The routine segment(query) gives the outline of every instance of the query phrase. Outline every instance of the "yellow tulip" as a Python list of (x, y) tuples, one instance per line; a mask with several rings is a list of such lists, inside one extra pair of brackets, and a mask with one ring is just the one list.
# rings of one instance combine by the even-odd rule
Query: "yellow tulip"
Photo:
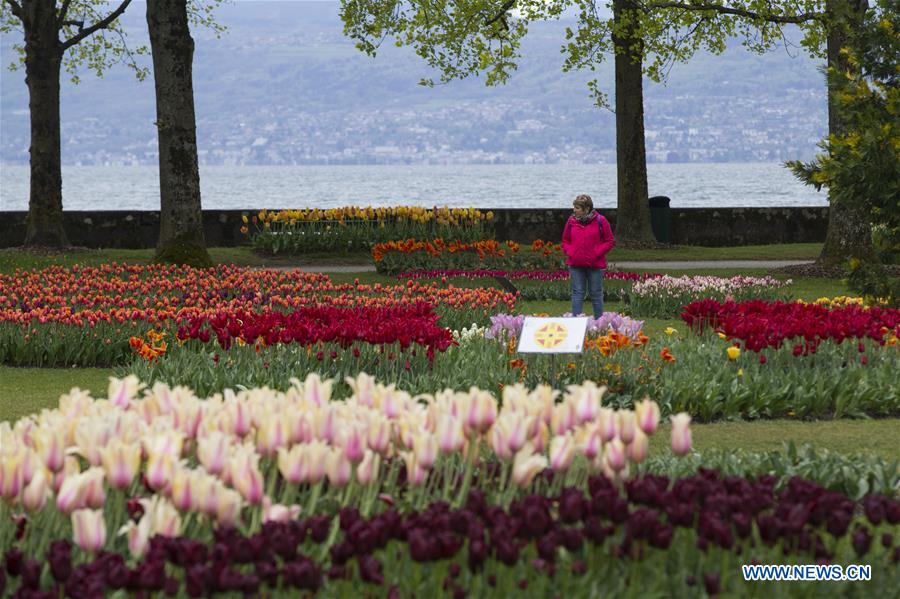
[(741, 352), (739, 348), (734, 346), (730, 346), (732, 347), (727, 348), (726, 352), (729, 360), (736, 360), (740, 356)]

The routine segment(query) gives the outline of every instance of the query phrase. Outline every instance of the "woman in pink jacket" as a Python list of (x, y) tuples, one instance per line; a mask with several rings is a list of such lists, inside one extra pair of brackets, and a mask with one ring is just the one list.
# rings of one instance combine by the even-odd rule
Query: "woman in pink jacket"
[(569, 267), (572, 285), (572, 315), (582, 314), (584, 300), (589, 287), (591, 297), (594, 317), (598, 319), (603, 312), (603, 282), (604, 272), (607, 266), (605, 256), (616, 244), (608, 221), (595, 210), (590, 196), (582, 194), (576, 197), (573, 203), (573, 215), (567, 220), (562, 237), (562, 244), (567, 257), (566, 263)]

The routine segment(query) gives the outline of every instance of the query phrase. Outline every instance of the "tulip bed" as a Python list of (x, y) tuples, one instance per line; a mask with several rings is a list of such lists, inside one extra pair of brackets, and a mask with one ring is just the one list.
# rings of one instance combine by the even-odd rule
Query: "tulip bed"
[[(137, 379), (111, 380), (106, 401), (76, 390), (60, 399), (60, 407), (0, 428), (0, 545), (3, 549), (0, 591), (27, 597), (32, 590), (85, 598), (115, 591), (188, 595), (318, 592), (324, 596), (371, 593), (474, 595), (518, 593), (580, 596), (593, 594), (744, 595), (775, 590), (775, 584), (743, 582), (740, 564), (869, 564), (873, 569), (871, 582), (817, 584), (815, 595), (868, 596), (898, 588), (900, 502), (893, 496), (895, 477), (855, 498), (804, 479), (751, 474), (737, 476), (706, 470), (674, 477), (649, 474), (647, 438), (656, 433), (661, 412), (653, 401), (640, 402), (635, 411), (601, 408), (602, 390), (589, 383), (570, 388), (561, 398), (551, 388), (506, 387), (501, 400), (476, 388), (466, 392), (443, 391), (418, 399), (360, 374), (349, 382), (354, 394), (344, 401), (331, 400), (332, 383), (313, 375), (282, 393), (257, 388), (199, 400), (190, 390), (158, 384), (142, 392)], [(681, 413), (671, 419), (671, 452), (682, 457), (691, 451), (690, 417)]]
[(783, 281), (769, 277), (757, 277), (737, 276), (729, 278), (706, 276), (683, 276), (679, 277), (663, 276), (639, 281), (634, 284), (627, 300), (629, 313), (640, 317), (672, 318), (677, 317), (685, 305), (697, 300), (739, 301), (752, 299), (761, 300), (787, 299), (784, 288), (792, 283), (791, 279)]
[(563, 266), (565, 255), (559, 244), (537, 240), (524, 249), (514, 241), (502, 242), (490, 239), (467, 242), (459, 239), (446, 240), (441, 238), (429, 239), (407, 238), (373, 245), (372, 256), (378, 273), (393, 275), (408, 271), (445, 269), (456, 270), (528, 270), (556, 271)]
[[(401, 280), (439, 280), (459, 286), (464, 286), (473, 282), (485, 284), (484, 280), (491, 278), (505, 278), (513, 283), (520, 295), (520, 299), (527, 301), (536, 300), (554, 300), (569, 301), (571, 297), (571, 286), (569, 270), (544, 271), (532, 270), (508, 271), (504, 270), (443, 270), (423, 270), (403, 272), (396, 276)], [(621, 301), (628, 297), (634, 282), (664, 276), (659, 274), (611, 271), (607, 270), (604, 275), (603, 289), (605, 300), (609, 302)]]
[[(476, 326), (455, 332), (456, 343), (429, 360), (423, 352), (404, 351), (400, 344), (374, 345), (360, 342), (344, 348), (338, 342), (317, 344), (314, 349), (281, 343), (272, 346), (234, 345), (226, 352), (217, 343), (192, 340), (180, 347), (171, 346), (164, 359), (154, 361), (138, 358), (117, 371), (123, 376), (132, 372), (144, 381), (187, 385), (206, 395), (243, 385), (287, 389), (296, 373), (313, 372), (340, 379), (362, 369), (393, 383), (414, 395), (442, 386), (465, 391), (473, 384), (490, 390), (522, 382), (532, 386), (547, 381), (558, 389), (587, 380), (608, 387), (607, 403), (625, 408), (646, 395), (656, 398), (665, 414), (686, 411), (704, 422), (725, 419), (789, 418), (894, 417), (900, 415), (900, 393), (894, 383), (900, 364), (895, 338), (887, 335), (880, 341), (861, 339), (852, 343), (821, 343), (814, 354), (800, 355), (789, 345), (756, 352), (744, 351), (715, 334), (685, 335), (674, 332), (649, 338), (642, 334), (639, 321), (607, 312), (602, 319), (593, 320), (583, 354), (571, 357), (515, 354), (516, 337), (525, 316), (495, 315), (492, 327)], [(341, 383), (335, 392), (343, 397), (350, 390)]]
[[(265, 254), (302, 255), (309, 252), (324, 251), (337, 253), (370, 250), (374, 244), (398, 239), (417, 238), (451, 238), (466, 242), (491, 238), (493, 213), (470, 208), (426, 208), (407, 206), (379, 208), (350, 206), (341, 208), (270, 211), (262, 211), (250, 218), (244, 217), (243, 233), (249, 235), (254, 249)], [(252, 223), (254, 231), (249, 231)]]
[[(286, 313), (322, 305), (350, 310), (409, 308), (424, 301), (433, 307), (444, 327), (457, 327), (486, 318), (500, 307), (514, 308), (516, 297), (499, 289), (463, 288), (410, 281), (403, 285), (334, 284), (327, 276), (296, 271), (288, 272), (221, 266), (209, 270), (158, 266), (131, 266), (114, 264), (98, 268), (55, 267), (0, 276), (0, 363), (18, 366), (88, 366), (120, 364), (128, 360), (133, 347), (128, 340), (152, 327), (172, 338), (180, 325), (206, 318), (225, 318), (237, 314), (265, 314)], [(366, 315), (359, 314), (357, 328), (365, 326)]]

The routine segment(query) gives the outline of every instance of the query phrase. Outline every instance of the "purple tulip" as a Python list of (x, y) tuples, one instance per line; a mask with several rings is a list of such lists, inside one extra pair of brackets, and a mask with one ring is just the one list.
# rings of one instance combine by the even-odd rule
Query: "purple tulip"
[(271, 587), (277, 586), (279, 571), (277, 565), (272, 561), (256, 561), (254, 568), (255, 572), (260, 581)]
[(311, 518), (309, 524), (310, 532), (313, 540), (317, 543), (321, 543), (326, 540), (330, 531), (331, 523), (331, 518), (327, 516), (318, 516), (320, 517)]
[(507, 539), (499, 539), (494, 548), (498, 559), (504, 564), (508, 566), (513, 566), (518, 562), (519, 556), (519, 548), (515, 543)]
[(358, 562), (360, 577), (363, 581), (380, 586), (384, 583), (384, 578), (382, 570), (382, 563), (370, 555), (365, 555), (358, 558)]
[(9, 576), (14, 578), (20, 576), (24, 562), (24, 556), (21, 551), (15, 548), (11, 548), (5, 554), (5, 561), (6, 571), (9, 575)]
[(881, 539), (882, 546), (887, 549), (890, 549), (893, 545), (893, 535), (886, 532), (882, 534)]
[(880, 495), (869, 494), (861, 501), (866, 515), (870, 522), (876, 526), (882, 522), (886, 515), (886, 511), (885, 506), (886, 502), (884, 497)]
[(567, 524), (572, 524), (581, 520), (585, 514), (586, 508), (586, 502), (581, 491), (573, 488), (566, 488), (563, 492), (559, 500), (559, 512), (561, 521)]
[(704, 586), (708, 595), (714, 597), (721, 593), (721, 583), (719, 575), (715, 574), (706, 574), (704, 577)]
[(872, 540), (872, 535), (867, 527), (859, 525), (855, 530), (851, 538), (852, 544), (858, 557), (862, 557), (869, 551)]
[(314, 591), (318, 590), (322, 583), (322, 574), (312, 561), (306, 558), (287, 563), (283, 568), (283, 573), (285, 582), (290, 585), (302, 589)]

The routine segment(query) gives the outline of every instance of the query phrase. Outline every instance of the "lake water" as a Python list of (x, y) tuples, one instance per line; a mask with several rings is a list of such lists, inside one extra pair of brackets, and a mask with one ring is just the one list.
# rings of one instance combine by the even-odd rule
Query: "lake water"
[[(447, 206), (488, 208), (509, 207), (522, 208), (569, 207), (576, 194), (589, 193), (598, 207), (616, 206), (616, 168), (614, 164), (584, 165), (579, 164), (517, 165), (436, 165), (310, 166), (201, 166), (202, 207), (210, 209), (333, 207), (351, 205), (387, 206), (392, 205)], [(799, 183), (784, 167), (776, 163), (730, 163), (648, 164), (649, 194), (670, 196), (673, 207), (778, 207), (827, 205), (827, 196)], [(151, 166), (64, 166), (63, 171), (64, 208), (68, 210), (153, 210), (159, 207), (158, 168)], [(29, 182), (27, 165), (0, 165), (0, 210), (27, 210)]]

